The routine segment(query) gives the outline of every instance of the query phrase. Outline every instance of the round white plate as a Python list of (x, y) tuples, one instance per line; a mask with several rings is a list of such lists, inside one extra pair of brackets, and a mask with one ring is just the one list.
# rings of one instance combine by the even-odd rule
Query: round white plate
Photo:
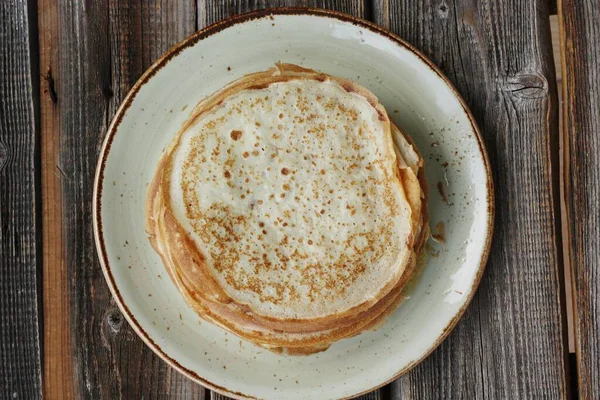
[[(369, 391), (394, 379), (420, 361), (440, 343), (457, 321), (472, 297), (483, 271), (490, 244), (493, 219), (493, 194), (488, 162), (482, 142), (472, 117), (455, 90), (432, 64), (399, 38), (374, 25), (342, 14), (321, 10), (279, 9), (241, 15), (204, 29), (173, 48), (150, 68), (135, 85), (118, 111), (109, 129), (102, 151), (96, 175), (93, 211), (96, 242), (105, 276), (119, 306), (134, 329), (153, 350), (178, 370), (213, 390), (235, 397), (293, 399), (349, 397)], [(183, 300), (148, 241), (144, 229), (144, 206), (147, 188), (162, 152), (199, 100), (245, 74), (268, 69), (277, 61), (292, 63), (356, 81), (376, 94), (394, 121), (414, 139), (425, 160), (426, 173), (430, 184), (429, 210), (432, 229), (440, 222), (445, 226), (445, 243), (432, 242), (432, 253), (421, 279), (401, 306), (380, 328), (334, 344), (327, 351), (309, 356), (278, 355), (251, 344), (199, 318)]]

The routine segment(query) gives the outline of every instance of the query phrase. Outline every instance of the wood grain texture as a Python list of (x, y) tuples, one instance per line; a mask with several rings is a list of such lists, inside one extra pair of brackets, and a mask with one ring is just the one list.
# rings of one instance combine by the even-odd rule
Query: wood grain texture
[(38, 4), (39, 10), (38, 17), (40, 72), (42, 79), (40, 87), (40, 112), (42, 183), (43, 237), (44, 358), (44, 393), (47, 398), (60, 398), (68, 400), (75, 398), (73, 375), (73, 354), (71, 344), (70, 317), (63, 222), (62, 181), (65, 177), (60, 162), (60, 112), (58, 104), (59, 82), (53, 75), (59, 70), (58, 47), (58, 6), (54, 0), (39, 0)]
[[(110, 294), (97, 259), (93, 237), (91, 208), (94, 172), (101, 144), (113, 114), (129, 89), (146, 68), (171, 46), (195, 30), (195, 3), (174, 1), (115, 1), (102, 2), (58, 2), (58, 35), (42, 38), (44, 46), (51, 48), (57, 59), (52, 66), (56, 92), (56, 114), (59, 144), (57, 149), (48, 149), (48, 163), (54, 150), (56, 165), (60, 166), (61, 193), (47, 201), (58, 201), (61, 207), (63, 242), (67, 284), (63, 289), (59, 284), (53, 287), (68, 299), (71, 352), (74, 366), (71, 378), (74, 383), (74, 393), (77, 398), (204, 398), (205, 390), (168, 366), (142, 342), (124, 320)], [(47, 398), (62, 398), (60, 386), (48, 386)], [(54, 183), (48, 178), (46, 190), (50, 197)], [(48, 12), (47, 4), (42, 2), (40, 13)], [(45, 119), (50, 110), (43, 108)], [(47, 66), (41, 65), (42, 74)]]
[(600, 269), (600, 244), (596, 238), (600, 235), (600, 139), (600, 36), (600, 18), (597, 1), (581, 1), (563, 0), (559, 4), (559, 24), (562, 38), (563, 92), (563, 114), (565, 145), (564, 175), (570, 250), (569, 256), (572, 269), (573, 299), (575, 306), (575, 331), (579, 396), (584, 399), (597, 398), (600, 393)]
[(37, 139), (36, 110), (37, 104), (35, 93), (38, 89), (36, 48), (37, 44), (37, 25), (34, 13), (26, 1), (7, 0), (0, 2), (0, 398), (41, 398), (42, 390), (40, 327), (41, 303), (41, 280), (37, 278), (41, 269), (41, 239), (39, 221), (39, 177), (36, 172)]
[(568, 392), (565, 368), (566, 345), (563, 333), (565, 318), (561, 310), (562, 276), (560, 238), (559, 234), (557, 112), (555, 74), (552, 58), (547, 2), (540, 0), (498, 1), (404, 0), (379, 0), (375, 2), (374, 15), (376, 22), (391, 29), (429, 56), (453, 82), (472, 110), (483, 135), (491, 161), (497, 202), (494, 241), (487, 268), (476, 296), (464, 317), (446, 341), (422, 364), (392, 385), (394, 398), (418, 399), (451, 398), (565, 398)]
[(198, 0), (198, 27), (200, 28), (231, 16), (253, 10), (278, 7), (312, 7), (330, 9), (343, 12), (363, 18), (367, 17), (365, 6), (370, 1), (358, 0), (228, 0), (224, 1), (208, 0)]

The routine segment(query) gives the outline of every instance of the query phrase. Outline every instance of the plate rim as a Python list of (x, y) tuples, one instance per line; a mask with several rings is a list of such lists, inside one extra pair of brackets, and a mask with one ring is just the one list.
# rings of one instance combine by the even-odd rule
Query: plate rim
[(109, 126), (101, 147), (94, 177), (92, 204), (93, 229), (97, 255), (106, 281), (113, 297), (131, 327), (150, 349), (169, 365), (195, 382), (218, 393), (238, 399), (255, 399), (255, 397), (217, 385), (182, 365), (163, 350), (141, 326), (122, 298), (113, 276), (107, 254), (102, 226), (102, 206), (101, 201), (106, 161), (119, 126), (140, 89), (161, 69), (171, 60), (187, 48), (193, 46), (200, 41), (232, 26), (276, 15), (290, 15), (332, 18), (345, 23), (350, 23), (385, 37), (414, 54), (444, 82), (458, 100), (471, 125), (485, 169), (487, 197), (487, 224), (486, 237), (478, 267), (468, 296), (465, 302), (449, 322), (428, 350), (419, 358), (393, 374), (391, 378), (370, 388), (343, 398), (348, 399), (370, 392), (384, 386), (397, 379), (425, 360), (449, 335), (470, 305), (480, 283), (488, 261), (493, 236), (495, 215), (495, 195), (489, 158), (483, 138), (472, 114), (463, 98), (451, 82), (432, 61), (410, 44), (396, 34), (369, 21), (335, 10), (307, 7), (281, 7), (256, 10), (232, 16), (204, 27), (171, 47), (145, 71), (132, 87), (119, 106)]

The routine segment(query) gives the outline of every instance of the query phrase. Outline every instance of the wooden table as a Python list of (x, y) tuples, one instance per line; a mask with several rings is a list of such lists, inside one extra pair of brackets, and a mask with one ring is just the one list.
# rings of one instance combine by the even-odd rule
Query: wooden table
[[(97, 1), (1, 0), (0, 11), (0, 398), (219, 398), (171, 369), (147, 348), (127, 324), (112, 299), (97, 260), (92, 233), (91, 194), (97, 156), (108, 125), (123, 97), (145, 69), (173, 44), (206, 25), (237, 13), (267, 6), (296, 5), (326, 7), (369, 19), (395, 32), (429, 56), (452, 80), (471, 108), (483, 133), (492, 163), (497, 202), (496, 232), (489, 263), (476, 297), (454, 332), (426, 361), (395, 382), (366, 396), (371, 399), (492, 398), (598, 398), (600, 394), (600, 141), (600, 13), (596, 0), (563, 0), (557, 7), (561, 35), (562, 89), (557, 88), (550, 35), (549, 15), (554, 7), (541, 0), (322, 0), (318, 1), (116, 0)], [(575, 354), (568, 350), (567, 314), (573, 313)], [(558, 89), (563, 92), (564, 140), (560, 144)], [(572, 299), (565, 296), (565, 274), (570, 279)]]

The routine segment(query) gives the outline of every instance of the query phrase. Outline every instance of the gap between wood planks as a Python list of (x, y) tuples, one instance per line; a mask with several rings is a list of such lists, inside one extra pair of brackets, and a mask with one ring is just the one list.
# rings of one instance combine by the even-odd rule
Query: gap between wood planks
[[(560, 211), (562, 232), (561, 233), (562, 238), (564, 271), (565, 293), (565, 303), (567, 318), (568, 349), (570, 354), (575, 354), (575, 341), (573, 317), (574, 311), (573, 305), (572, 290), (571, 268), (569, 256), (568, 224), (566, 218), (566, 206), (565, 201), (566, 197), (563, 174), (561, 172), (560, 177)], [(552, 42), (553, 53), (558, 91), (559, 107), (559, 164), (560, 171), (564, 171), (564, 140), (562, 94), (562, 73), (558, 19), (558, 15), (551, 15), (550, 19)]]
[(565, 162), (569, 162), (565, 159), (565, 145), (563, 107), (563, 97), (561, 47), (561, 41), (558, 15), (556, 15), (556, 3), (553, 9), (551, 9), (550, 22), (553, 56), (555, 67), (558, 92), (559, 126), (559, 186), (561, 229), (561, 236), (563, 252), (563, 272), (565, 296), (565, 300), (564, 307), (566, 312), (567, 322), (568, 358), (566, 366), (570, 375), (570, 385), (572, 398), (578, 398), (578, 363), (576, 357), (576, 340), (574, 319), (575, 311), (573, 284), (573, 268), (570, 258), (570, 235), (567, 214), (567, 196), (565, 184)]

